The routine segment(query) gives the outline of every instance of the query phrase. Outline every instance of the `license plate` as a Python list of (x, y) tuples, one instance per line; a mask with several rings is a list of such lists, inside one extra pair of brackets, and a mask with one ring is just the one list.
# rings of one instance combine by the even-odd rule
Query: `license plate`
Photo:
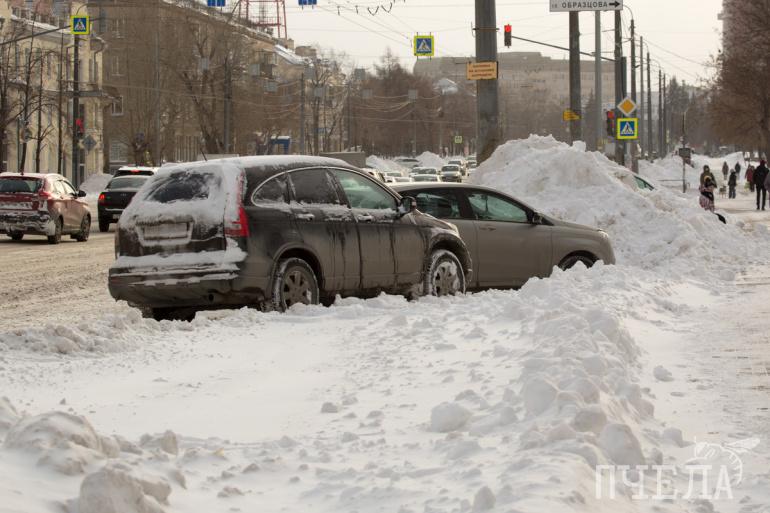
[(144, 240), (162, 240), (183, 239), (188, 237), (190, 225), (189, 223), (166, 223), (168, 224), (150, 225), (144, 226), (143, 231)]

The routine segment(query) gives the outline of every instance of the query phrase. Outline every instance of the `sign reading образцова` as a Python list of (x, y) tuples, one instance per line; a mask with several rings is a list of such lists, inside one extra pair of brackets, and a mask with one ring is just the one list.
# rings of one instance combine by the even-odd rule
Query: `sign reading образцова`
[(591, 11), (617, 11), (623, 9), (623, 0), (549, 0), (551, 12)]

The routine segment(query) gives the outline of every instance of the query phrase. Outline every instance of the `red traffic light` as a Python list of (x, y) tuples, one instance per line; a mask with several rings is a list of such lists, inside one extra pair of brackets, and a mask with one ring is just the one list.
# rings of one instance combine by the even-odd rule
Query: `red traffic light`
[(510, 24), (506, 24), (505, 26), (504, 24), (504, 32), (510, 34), (512, 31), (512, 27)]

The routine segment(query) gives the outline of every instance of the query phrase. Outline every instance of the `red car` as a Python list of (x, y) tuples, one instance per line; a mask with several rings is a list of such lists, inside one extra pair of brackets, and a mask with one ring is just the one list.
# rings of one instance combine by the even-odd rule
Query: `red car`
[(5, 233), (14, 240), (20, 240), (27, 234), (47, 236), (49, 244), (59, 244), (62, 235), (68, 235), (80, 242), (87, 241), (90, 231), (91, 217), (84, 191), (76, 191), (67, 179), (59, 174), (0, 173), (0, 233)]

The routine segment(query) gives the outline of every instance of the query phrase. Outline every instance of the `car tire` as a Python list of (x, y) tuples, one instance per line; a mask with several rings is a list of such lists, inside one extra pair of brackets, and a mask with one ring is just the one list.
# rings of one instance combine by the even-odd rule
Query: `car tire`
[(429, 267), (424, 280), (423, 288), (425, 295), (441, 296), (465, 294), (466, 289), (466, 280), (464, 271), (461, 263), (457, 256), (450, 251), (441, 249), (432, 252)]
[(595, 264), (596, 260), (584, 255), (571, 255), (562, 260), (558, 267), (564, 271), (568, 270), (572, 268), (579, 263), (583, 263), (587, 268), (591, 268)]
[(86, 214), (81, 222), (81, 226), (80, 231), (76, 234), (74, 238), (79, 242), (85, 242), (89, 239), (91, 224), (91, 220), (90, 215)]
[(59, 244), (61, 240), (63, 226), (62, 219), (58, 217), (55, 221), (55, 231), (53, 235), (47, 237), (49, 244)]
[(299, 303), (316, 305), (320, 303), (320, 292), (317, 278), (314, 271), (307, 262), (299, 258), (288, 258), (279, 260), (273, 281), (271, 303), (272, 309), (282, 312)]
[(13, 231), (8, 234), (9, 237), (14, 241), (20, 241), (22, 240), (24, 236), (24, 232)]
[(101, 233), (105, 233), (109, 231), (110, 223), (108, 220), (104, 220), (101, 218), (98, 219), (99, 230)]

